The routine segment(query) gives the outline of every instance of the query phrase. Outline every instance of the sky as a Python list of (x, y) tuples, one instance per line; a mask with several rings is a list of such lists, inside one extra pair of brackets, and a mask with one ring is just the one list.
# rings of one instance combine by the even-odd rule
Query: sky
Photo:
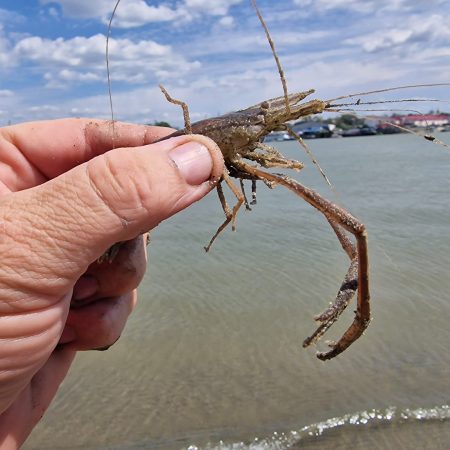
[[(113, 21), (110, 44), (110, 63), (115, 119), (148, 124), (162, 120), (182, 127), (181, 108), (166, 102), (157, 85), (161, 82), (172, 96), (188, 103), (193, 121), (243, 108), (282, 94), (282, 87), (270, 48), (249, 0), (122, 0)], [(324, 100), (353, 93), (403, 85), (450, 82), (450, 28), (446, 18), (450, 17), (450, 1), (441, 0), (258, 0), (258, 4), (269, 27), (285, 71), (290, 93), (315, 88), (313, 97)], [(107, 25), (116, 0), (0, 0), (0, 125), (33, 120), (67, 117), (91, 117), (110, 118), (105, 52)], [(450, 90), (449, 86), (406, 90), (369, 96), (370, 101), (398, 98), (441, 99), (442, 103), (425, 102), (385, 105), (379, 107), (427, 112), (431, 109), (449, 110)]]

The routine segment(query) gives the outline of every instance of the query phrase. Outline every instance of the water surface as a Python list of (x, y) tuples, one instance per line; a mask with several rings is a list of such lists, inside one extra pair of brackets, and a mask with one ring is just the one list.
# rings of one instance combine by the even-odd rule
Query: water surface
[[(252, 211), (239, 214), (237, 232), (225, 231), (207, 256), (202, 249), (223, 218), (214, 192), (194, 207), (161, 225), (152, 235), (149, 269), (140, 292), (140, 303), (119, 343), (106, 353), (90, 352), (80, 355), (53, 406), (27, 443), (26, 449), (141, 449), (145, 448), (188, 449), (384, 448), (445, 448), (450, 440), (448, 405), (450, 401), (450, 328), (450, 152), (411, 135), (308, 141), (338, 193), (332, 193), (311, 164), (295, 177), (346, 207), (366, 223), (369, 233), (373, 321), (365, 336), (339, 357), (326, 363), (316, 360), (315, 349), (302, 350), (301, 341), (314, 330), (313, 316), (323, 310), (336, 293), (349, 264), (329, 226), (319, 213), (284, 188), (258, 188), (258, 204)], [(338, 338), (351, 321), (354, 305), (327, 334), (328, 339)], [(285, 154), (307, 160), (295, 142), (280, 143), (279, 147)]]

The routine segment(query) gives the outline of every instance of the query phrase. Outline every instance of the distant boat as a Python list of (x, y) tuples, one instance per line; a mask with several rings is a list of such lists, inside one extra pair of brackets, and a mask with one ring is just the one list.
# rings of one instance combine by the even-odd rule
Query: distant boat
[(323, 138), (327, 138), (331, 137), (333, 133), (331, 132), (329, 128), (320, 126), (322, 127), (313, 127), (305, 129), (299, 132), (299, 134), (302, 138), (307, 139)]
[(297, 133), (304, 139), (327, 138), (332, 137), (333, 133), (331, 127), (330, 129), (330, 124), (319, 123), (312, 121), (307, 122), (299, 122), (293, 126), (293, 130)]
[(354, 128), (346, 130), (345, 130), (340, 134), (344, 137), (346, 137), (363, 136), (376, 135), (377, 133), (375, 129), (370, 127), (364, 127), (360, 128)]
[(264, 138), (264, 142), (277, 142), (293, 140), (293, 139), (288, 133), (284, 132), (273, 132), (269, 134)]

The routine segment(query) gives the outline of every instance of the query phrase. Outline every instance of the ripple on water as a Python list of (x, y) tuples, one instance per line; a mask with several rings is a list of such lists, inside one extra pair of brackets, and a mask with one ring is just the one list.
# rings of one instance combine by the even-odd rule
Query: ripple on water
[(443, 405), (430, 408), (400, 409), (393, 407), (364, 411), (333, 418), (304, 427), (298, 431), (282, 432), (273, 432), (270, 436), (263, 438), (256, 438), (250, 442), (230, 442), (220, 441), (199, 446), (191, 445), (183, 450), (279, 450), (312, 448), (355, 449), (361, 448), (374, 450), (405, 449), (417, 448), (434, 450), (447, 449), (450, 436), (450, 431), (448, 427), (450, 416), (450, 405)]
[[(149, 250), (151, 265), (140, 291), (140, 301), (121, 340), (109, 352), (81, 354), (51, 409), (30, 438), (27, 449), (149, 449), (177, 450), (192, 443), (203, 449), (226, 449), (349, 448), (377, 449), (448, 448), (450, 430), (446, 407), (437, 408), (437, 419), (430, 410), (370, 410), (395, 404), (399, 408), (447, 403), (450, 330), (450, 240), (449, 153), (432, 146), (428, 153), (420, 141), (404, 136), (318, 141), (313, 149), (341, 195), (337, 200), (366, 222), (369, 233), (373, 321), (365, 336), (340, 357), (325, 364), (315, 359), (314, 348), (304, 351), (300, 343), (314, 328), (313, 316), (323, 310), (336, 293), (349, 264), (330, 228), (322, 216), (287, 190), (259, 188), (258, 204), (251, 213), (239, 214), (237, 234), (226, 230), (208, 255), (202, 249), (224, 216), (214, 194), (156, 229)], [(333, 197), (313, 168), (297, 174), (303, 182)], [(353, 319), (354, 302), (324, 340), (338, 338)], [(298, 147), (290, 143), (282, 143), (287, 155), (298, 156)], [(268, 430), (298, 430), (294, 432), (267, 436)], [(367, 411), (356, 415), (343, 416), (347, 411)], [(320, 424), (299, 429), (307, 423)]]

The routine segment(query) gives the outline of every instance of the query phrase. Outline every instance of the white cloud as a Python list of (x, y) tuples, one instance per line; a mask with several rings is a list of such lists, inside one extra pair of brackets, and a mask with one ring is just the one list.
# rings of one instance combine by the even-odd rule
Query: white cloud
[(312, 14), (323, 14), (334, 10), (351, 11), (362, 14), (374, 14), (380, 16), (388, 12), (397, 12), (401, 14), (420, 9), (425, 11), (429, 10), (433, 7), (438, 7), (448, 2), (448, 0), (293, 0), (294, 4), (299, 6)]
[(194, 12), (201, 13), (207, 15), (219, 15), (217, 16), (226, 15), (228, 12), (230, 7), (239, 4), (244, 0), (184, 0), (184, 7), (190, 12)]
[[(127, 28), (138, 27), (147, 24), (157, 22), (165, 22), (174, 20), (180, 18), (183, 12), (175, 10), (163, 5), (156, 7), (148, 5), (145, 1), (140, 0), (138, 1), (132, 1), (124, 5), (119, 5), (115, 15), (113, 25), (118, 28)], [(105, 22), (109, 22), (110, 12), (103, 18)]]
[(63, 69), (56, 73), (48, 72), (44, 74), (44, 79), (47, 81), (46, 86), (52, 88), (60, 88), (64, 87), (68, 84), (79, 83), (96, 82), (100, 82), (104, 80), (104, 75), (102, 76), (96, 73), (90, 72), (79, 72), (72, 70), (67, 69)]
[[(167, 33), (158, 34), (167, 46), (150, 40), (155, 27), (126, 32), (117, 29), (111, 40), (110, 55), (114, 107), (118, 119), (142, 122), (163, 119), (182, 126), (182, 115), (179, 108), (167, 103), (155, 85), (162, 81), (173, 96), (189, 103), (193, 120), (246, 107), (264, 99), (281, 95), (282, 91), (278, 74), (269, 47), (248, 0), (171, 0), (161, 1), (123, 0), (118, 11), (118, 22), (124, 27), (152, 21), (162, 21), (171, 15), (176, 25), (188, 25), (182, 29), (166, 23)], [(447, 81), (450, 37), (444, 18), (449, 10), (443, 0), (365, 0), (288, 0), (272, 2), (267, 0), (262, 9), (270, 28), (285, 70), (290, 92), (316, 88), (318, 98), (331, 98), (347, 93), (403, 84)], [(74, 115), (110, 117), (106, 89), (105, 46), (104, 25), (95, 21), (106, 21), (114, 4), (114, 0), (40, 0), (47, 4), (45, 16), (52, 25), (48, 11), (58, 2), (57, 12), (71, 18), (95, 19), (90, 21), (76, 22), (57, 20), (58, 34), (66, 21), (65, 37), (98, 27), (98, 35), (48, 39), (43, 26), (41, 37), (19, 35), (22, 29), (2, 33), (0, 20), (0, 69), (6, 78), (14, 72), (5, 70), (6, 64), (15, 64), (14, 70), (21, 74), (23, 85), (12, 95), (0, 91), (2, 116), (16, 121)], [(429, 10), (426, 6), (439, 4), (440, 8)], [(302, 22), (303, 11), (312, 15)], [(201, 24), (185, 23), (202, 18)], [(448, 90), (441, 93), (441, 98), (448, 98)], [(66, 88), (61, 92), (44, 88)], [(1, 86), (6, 90), (11, 89), (6, 82)], [(243, 8), (234, 8), (239, 2)]]
[(34, 106), (29, 107), (28, 110), (29, 111), (35, 113), (39, 113), (46, 112), (44, 113), (51, 112), (55, 112), (59, 110), (58, 106), (45, 104), (44, 105)]
[(217, 21), (217, 25), (220, 27), (225, 28), (231, 28), (234, 26), (235, 22), (233, 17), (231, 16), (223, 16)]
[(29, 60), (37, 62), (41, 64), (50, 63), (55, 63), (75, 67), (97, 60), (104, 53), (105, 39), (102, 35), (97, 35), (89, 38), (77, 37), (67, 40), (60, 38), (54, 40), (42, 38), (36, 36), (23, 39), (16, 44), (13, 50), (14, 54), (21, 60)]
[(40, 4), (58, 4), (62, 7), (64, 15), (68, 17), (84, 19), (91, 18), (98, 18), (103, 16), (106, 14), (111, 13), (113, 6), (113, 2), (110, 0), (94, 0), (96, 1), (88, 0), (40, 0)]
[[(206, 39), (193, 39), (190, 43), (190, 54), (195, 57), (202, 55), (209, 55), (213, 56), (227, 53), (234, 55), (233, 61), (237, 62), (240, 54), (254, 54), (261, 51), (265, 54), (270, 55), (270, 47), (262, 29), (249, 29), (243, 30), (236, 26), (231, 30), (220, 28), (216, 28), (212, 34)], [(280, 30), (273, 31), (272, 35), (279, 50), (284, 51), (310, 45), (328, 38), (330, 39), (334, 36), (327, 30), (321, 31), (313, 31), (306, 33), (300, 31)]]
[[(105, 80), (105, 37), (100, 34), (89, 37), (77, 37), (69, 39), (58, 38), (54, 40), (37, 37), (30, 37), (20, 40), (10, 52), (16, 63), (31, 61), (43, 70), (48, 87), (61, 87), (74, 82), (82, 83)], [(129, 39), (110, 39), (110, 62), (112, 78), (130, 83), (148, 82), (152, 78), (179, 76), (199, 67), (199, 63), (195, 61), (190, 62), (167, 45), (162, 45), (150, 40), (142, 40), (135, 42)]]
[[(172, 8), (166, 4), (162, 3), (156, 6), (149, 4), (143, 0), (122, 0), (116, 11), (114, 19), (114, 26), (117, 28), (130, 28), (137, 27), (156, 22), (179, 21), (190, 21), (203, 16), (223, 16), (228, 15), (229, 8), (244, 1), (245, 0), (185, 0), (178, 2), (175, 8)], [(89, 0), (40, 0), (41, 4), (56, 3), (60, 4), (63, 10), (64, 15), (72, 18), (87, 19), (89, 18), (101, 20), (108, 24), (115, 2), (110, 0), (99, 0), (95, 1)]]
[(25, 17), (9, 8), (8, 9), (4, 8), (0, 8), (0, 27), (1, 29), (3, 24), (13, 24), (22, 23), (25, 21)]
[(443, 45), (448, 46), (450, 43), (450, 30), (446, 21), (441, 15), (436, 14), (428, 16), (411, 16), (406, 20), (402, 21), (400, 25), (394, 26), (390, 24), (386, 24), (384, 29), (363, 35), (357, 38), (348, 40), (349, 43), (357, 43), (367, 52), (377, 52), (397, 48), (401, 48), (405, 54), (410, 47), (422, 46), (426, 48), (433, 46)]
[(13, 91), (8, 89), (3, 89), (1, 90), (0, 91), (0, 98), (11, 97), (14, 95)]
[(12, 59), (11, 50), (11, 45), (8, 39), (5, 38), (1, 36), (1, 28), (0, 31), (0, 68), (4, 68), (3, 69), (11, 67), (14, 63)]
[(358, 12), (365, 13), (369, 13), (374, 11), (377, 6), (379, 7), (381, 4), (386, 2), (386, 0), (377, 0), (376, 2), (371, 0), (293, 0), (294, 4), (306, 9), (309, 8), (314, 11), (323, 13), (331, 10), (338, 9), (349, 9)]
[(52, 17), (56, 19), (59, 18), (59, 14), (57, 9), (53, 7), (50, 7), (48, 11), (48, 14)]
[[(175, 19), (179, 16), (179, 12), (165, 5), (155, 6), (149, 5), (143, 0), (122, 0), (117, 9), (114, 21), (114, 26), (120, 28), (137, 27), (148, 23), (169, 21)], [(108, 22), (115, 5), (115, 1), (107, 0), (40, 0), (41, 4), (56, 3), (60, 4), (66, 17), (82, 19), (96, 19)]]

